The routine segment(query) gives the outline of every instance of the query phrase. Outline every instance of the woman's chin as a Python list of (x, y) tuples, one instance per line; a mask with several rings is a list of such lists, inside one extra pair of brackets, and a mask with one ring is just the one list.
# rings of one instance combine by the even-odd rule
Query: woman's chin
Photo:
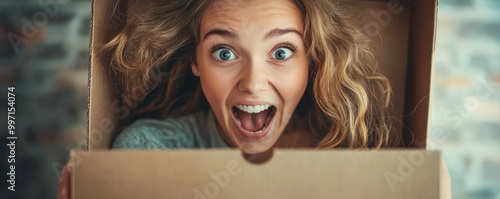
[(256, 147), (251, 146), (242, 148), (241, 149), (244, 154), (256, 155), (267, 152), (268, 151), (272, 148), (270, 147), (266, 147), (260, 146)]
[(267, 140), (263, 141), (240, 141), (238, 144), (238, 148), (245, 154), (258, 154), (266, 152), (272, 149), (274, 142), (270, 143), (269, 141), (271, 140)]

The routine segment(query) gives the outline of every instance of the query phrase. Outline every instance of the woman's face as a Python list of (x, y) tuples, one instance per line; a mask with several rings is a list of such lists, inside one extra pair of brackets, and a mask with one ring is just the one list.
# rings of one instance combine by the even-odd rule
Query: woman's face
[(308, 61), (304, 42), (302, 38), (303, 30), (303, 24), (300, 12), (292, 2), (287, 0), (265, 0), (247, 1), (221, 0), (216, 2), (206, 10), (202, 16), (200, 28), (200, 42), (197, 46), (196, 53), (196, 63), (192, 64), (193, 73), (200, 78), (202, 89), (218, 121), (218, 128), (222, 136), (233, 145), (250, 154), (265, 152), (273, 146), (283, 132), (306, 89), (308, 74)]

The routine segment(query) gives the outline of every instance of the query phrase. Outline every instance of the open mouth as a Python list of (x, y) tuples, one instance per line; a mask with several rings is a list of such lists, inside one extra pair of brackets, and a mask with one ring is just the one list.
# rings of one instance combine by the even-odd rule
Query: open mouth
[(245, 137), (249, 139), (258, 139), (262, 138), (267, 135), (269, 131), (269, 127), (271, 122), (275, 115), (277, 110), (275, 106), (267, 104), (250, 106), (242, 105), (237, 105), (232, 108), (233, 115), (239, 130), (241, 134)]

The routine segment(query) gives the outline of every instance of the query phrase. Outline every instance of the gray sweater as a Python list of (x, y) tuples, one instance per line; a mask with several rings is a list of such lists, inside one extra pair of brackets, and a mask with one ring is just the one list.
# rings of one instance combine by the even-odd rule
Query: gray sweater
[(120, 134), (118, 136), (112, 145), (112, 148), (117, 149), (177, 149), (208, 148), (229, 148), (218, 133), (215, 125), (216, 120), (212, 112), (209, 112), (200, 112), (182, 117), (165, 119), (164, 120), (152, 119), (142, 119), (137, 121), (128, 127)]

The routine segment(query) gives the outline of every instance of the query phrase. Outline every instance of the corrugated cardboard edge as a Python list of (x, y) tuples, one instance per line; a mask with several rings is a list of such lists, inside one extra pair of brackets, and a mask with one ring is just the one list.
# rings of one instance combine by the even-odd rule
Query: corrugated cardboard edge
[(90, 133), (90, 104), (91, 96), (90, 98), (91, 92), (91, 88), (92, 62), (93, 58), (92, 54), (92, 50), (93, 44), (92, 46), (93, 38), (93, 30), (94, 10), (94, 1), (96, 0), (92, 0), (91, 3), (91, 15), (89, 31), (90, 32), (89, 47), (89, 57), (88, 76), (88, 82), (87, 111), (87, 120), (86, 145), (86, 150), (90, 150), (89, 149), (90, 140), (89, 142)]
[(114, 89), (113, 81), (109, 69), (108, 60), (105, 55), (99, 48), (110, 40), (110, 37), (122, 27), (123, 23), (115, 23), (114, 18), (107, 14), (113, 12), (116, 7), (122, 1), (108, 1), (92, 1), (92, 26), (91, 33), (92, 37), (90, 47), (91, 59), (89, 77), (89, 100), (88, 125), (87, 150), (92, 150), (98, 148), (109, 148), (110, 139), (116, 124), (118, 123), (117, 118), (117, 107), (113, 108), (119, 102), (118, 95)]

